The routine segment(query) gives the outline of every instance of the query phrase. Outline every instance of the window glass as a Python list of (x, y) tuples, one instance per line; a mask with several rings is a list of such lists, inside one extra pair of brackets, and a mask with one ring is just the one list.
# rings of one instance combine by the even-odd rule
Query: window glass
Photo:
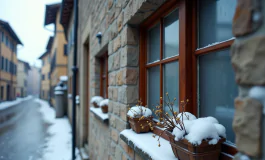
[(147, 98), (148, 96), (147, 104), (149, 108), (153, 111), (153, 115), (155, 119), (159, 119), (158, 118), (154, 113), (153, 108), (155, 111), (155, 106), (157, 105), (157, 101), (159, 104), (160, 94), (160, 67), (158, 66), (150, 68), (146, 71), (148, 72), (148, 77), (147, 75), (148, 80), (147, 84), (148, 84), (147, 88), (148, 92), (146, 93), (148, 93)]
[(232, 124), (234, 113), (234, 99), (238, 94), (238, 89), (235, 80), (234, 72), (232, 68), (229, 52), (229, 48), (221, 51), (215, 52), (200, 56), (198, 60), (199, 74), (199, 113), (200, 117), (211, 116), (217, 118), (220, 124), (224, 125), (226, 129), (227, 137), (227, 141), (235, 142), (235, 136), (232, 128)]
[(236, 6), (236, 0), (200, 0), (199, 3), (199, 34), (199, 48), (204, 47), (208, 45), (213, 43), (222, 41), (227, 40), (233, 37), (232, 32), (232, 20)]
[(148, 50), (147, 59), (148, 63), (150, 63), (155, 61), (160, 60), (160, 24), (157, 24), (155, 27), (151, 28), (148, 32)]
[(168, 58), (179, 54), (179, 19), (178, 10), (176, 10), (174, 11), (166, 17), (164, 19), (164, 49), (163, 58)]
[[(179, 62), (177, 61), (175, 61), (170, 63), (164, 64), (164, 69), (163, 74), (164, 72), (163, 82), (163, 86), (164, 92), (163, 90), (164, 96), (162, 97), (168, 101), (166, 94), (167, 92), (170, 98), (170, 101), (173, 101), (175, 97), (176, 99), (176, 100), (174, 104), (174, 111), (179, 111), (178, 105), (179, 99)], [(171, 113), (168, 107), (167, 108), (165, 102), (164, 104), (164, 112), (168, 112), (171, 116)]]

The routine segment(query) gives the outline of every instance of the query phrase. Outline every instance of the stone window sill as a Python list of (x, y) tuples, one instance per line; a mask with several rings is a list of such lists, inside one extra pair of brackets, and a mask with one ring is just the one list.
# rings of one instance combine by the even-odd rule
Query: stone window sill
[(139, 134), (135, 133), (134, 131), (130, 129), (125, 129), (127, 130), (123, 130), (120, 134), (120, 138), (138, 154), (144, 159), (164, 160), (177, 160), (177, 158), (175, 157), (170, 144), (169, 141), (165, 140), (161, 136), (160, 141), (161, 146), (159, 148), (157, 138), (159, 137), (153, 138), (153, 133), (151, 132), (147, 133), (143, 133)]
[(96, 118), (106, 124), (108, 124), (109, 120), (109, 118), (108, 113), (103, 113), (101, 109), (102, 108), (98, 108), (90, 107), (90, 111), (94, 114)]

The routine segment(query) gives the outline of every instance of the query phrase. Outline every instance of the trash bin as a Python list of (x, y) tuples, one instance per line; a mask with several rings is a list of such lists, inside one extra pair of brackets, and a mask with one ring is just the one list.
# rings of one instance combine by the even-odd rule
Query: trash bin
[(64, 117), (65, 113), (66, 113), (67, 101), (66, 93), (67, 89), (66, 85), (62, 82), (59, 82), (59, 83), (55, 88), (54, 92), (55, 96), (55, 106), (56, 114), (56, 118), (60, 118)]

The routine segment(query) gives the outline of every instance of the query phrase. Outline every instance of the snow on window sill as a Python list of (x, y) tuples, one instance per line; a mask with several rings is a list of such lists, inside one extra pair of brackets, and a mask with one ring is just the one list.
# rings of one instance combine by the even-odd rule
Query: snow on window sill
[(90, 110), (93, 114), (94, 112), (95, 117), (104, 123), (108, 124), (108, 120), (109, 118), (108, 113), (103, 113), (101, 109), (102, 108), (98, 108), (90, 107)]
[(153, 138), (153, 133), (151, 132), (147, 133), (143, 133), (139, 134), (135, 133), (134, 131), (130, 129), (125, 129), (127, 130), (123, 130), (120, 134), (120, 138), (137, 153), (144, 159), (163, 160), (177, 160), (177, 158), (175, 157), (170, 144), (169, 141), (166, 140), (162, 138), (161, 137), (160, 142), (161, 146), (159, 148), (157, 138)]

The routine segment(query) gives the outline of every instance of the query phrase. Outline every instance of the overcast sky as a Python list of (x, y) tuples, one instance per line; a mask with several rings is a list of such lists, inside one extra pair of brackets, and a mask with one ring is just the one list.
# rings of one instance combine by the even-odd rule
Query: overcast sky
[[(50, 35), (54, 34), (44, 28), (44, 19), (45, 5), (54, 3), (61, 2), (61, 0), (0, 0), (0, 19), (8, 22), (11, 26), (22, 42), (24, 46), (18, 46), (18, 58), (22, 60), (26, 61), (30, 63), (30, 65), (35, 65), (40, 67), (41, 65), (40, 61), (37, 60), (40, 55), (45, 52), (47, 42)], [(48, 28), (53, 30), (53, 26), (49, 25)]]

